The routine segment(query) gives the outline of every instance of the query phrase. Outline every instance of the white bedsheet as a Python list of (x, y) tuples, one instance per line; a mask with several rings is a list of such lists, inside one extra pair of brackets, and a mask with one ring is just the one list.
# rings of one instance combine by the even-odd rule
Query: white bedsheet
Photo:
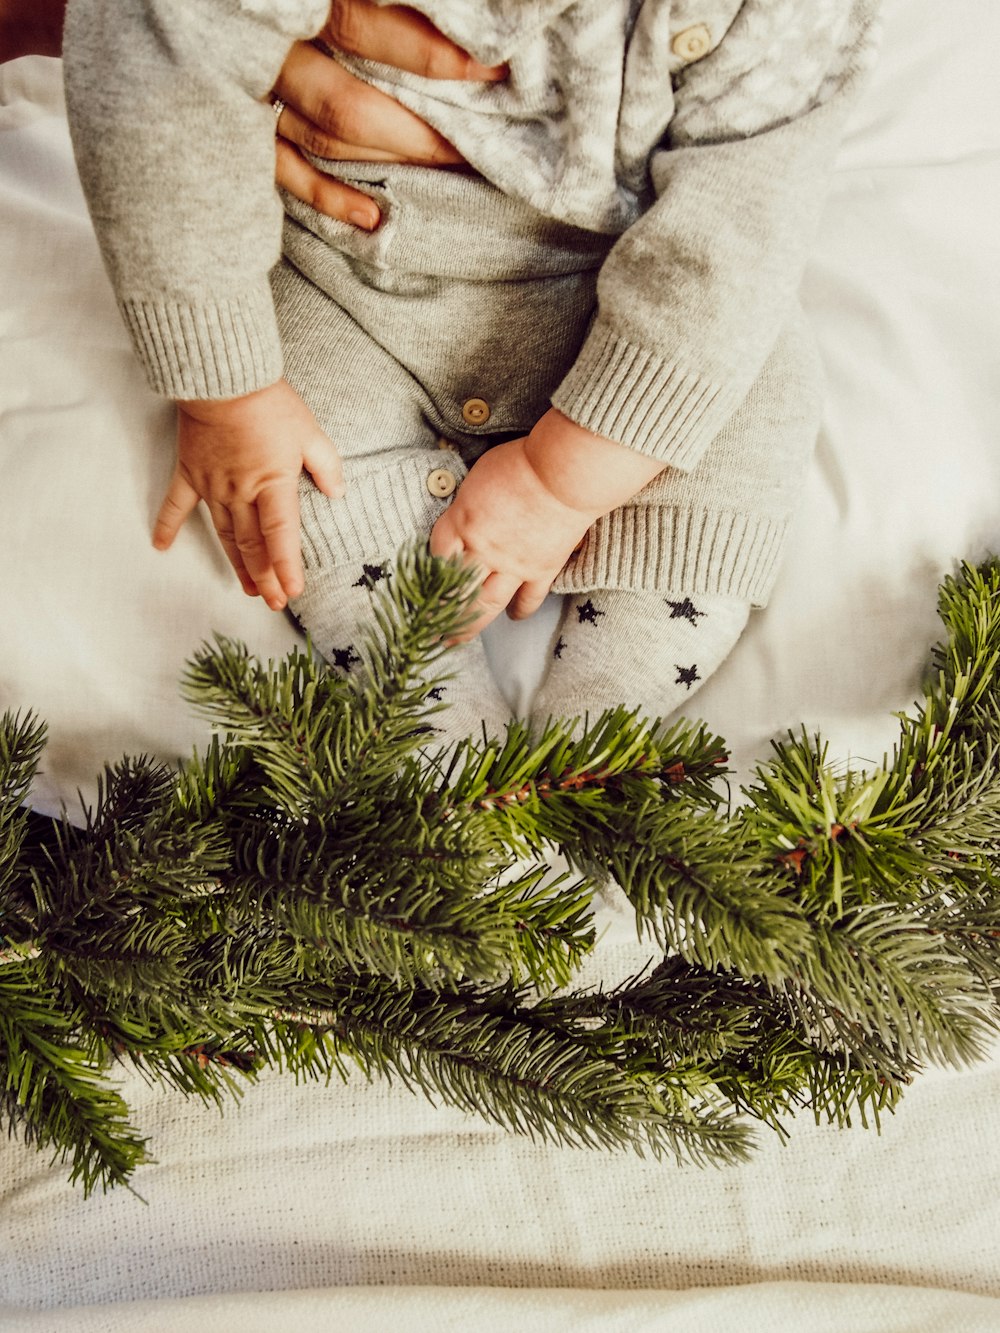
[[(714, 1172), (534, 1145), (380, 1084), (298, 1088), (272, 1075), (224, 1117), (130, 1080), (126, 1093), (159, 1158), (125, 1191), (84, 1202), (58, 1165), (0, 1139), (0, 1328), (89, 1329), (427, 1328), (636, 1329), (986, 1330), (1000, 1328), (1000, 1063), (926, 1075), (881, 1134), (797, 1125), (787, 1147), (769, 1138), (749, 1166)], [(777, 595), (722, 671), (698, 696), (698, 711), (728, 739), (744, 774), (774, 734), (801, 721), (824, 732), (834, 757), (879, 758), (896, 734), (891, 712), (910, 705), (936, 628), (934, 589), (957, 560), (1000, 548), (1000, 86), (992, 70), (1000, 43), (1000, 8), (982, 0), (889, 0), (884, 58), (845, 144), (805, 289), (827, 366), (829, 410)], [(295, 639), (286, 622), (241, 596), (205, 525), (190, 524), (169, 556), (153, 553), (146, 534), (170, 465), (170, 414), (145, 391), (115, 314), (73, 174), (54, 61), (20, 61), (0, 72), (0, 707), (35, 707), (52, 731), (35, 802), (48, 810), (90, 792), (101, 762), (127, 751), (177, 757), (203, 738), (175, 688), (183, 660), (213, 629), (244, 638), (265, 655), (282, 653)], [(490, 647), (504, 687), (521, 699), (535, 677), (545, 621), (494, 634)], [(605, 969), (624, 973), (636, 954), (616, 920), (603, 950)]]

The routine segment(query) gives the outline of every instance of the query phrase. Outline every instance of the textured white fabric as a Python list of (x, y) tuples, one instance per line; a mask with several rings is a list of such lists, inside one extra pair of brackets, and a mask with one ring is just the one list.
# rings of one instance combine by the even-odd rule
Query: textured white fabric
[(157, 1333), (203, 1333), (207, 1330), (239, 1329), (240, 1333), (270, 1333), (286, 1328), (297, 1333), (365, 1333), (399, 1324), (410, 1333), (467, 1333), (473, 1329), (516, 1329), (521, 1333), (651, 1333), (718, 1333), (718, 1329), (736, 1327), (755, 1333), (763, 1329), (765, 1312), (772, 1328), (823, 1333), (996, 1333), (998, 1310), (992, 1298), (938, 1290), (858, 1284), (774, 1282), (742, 1287), (635, 1293), (574, 1288), (543, 1290), (426, 1287), (396, 1288), (347, 1287), (276, 1294), (246, 1293), (214, 1297), (93, 1306), (18, 1316), (16, 1328), (24, 1333)]
[[(159, 1158), (125, 1191), (84, 1202), (58, 1165), (0, 1136), (0, 1330), (297, 1329), (628, 1329), (947, 1333), (1000, 1328), (1000, 1062), (919, 1079), (880, 1136), (797, 1124), (787, 1147), (770, 1138), (750, 1165), (718, 1173), (534, 1145), (382, 1085), (302, 1086), (269, 1076), (223, 1117), (130, 1080), (126, 1093)], [(891, 711), (909, 705), (937, 625), (932, 607), (938, 578), (959, 559), (1000, 547), (1000, 409), (993, 366), (1000, 333), (1000, 109), (992, 59), (1000, 38), (1000, 10), (976, 0), (892, 0), (883, 64), (849, 136), (805, 292), (827, 363), (829, 409), (792, 553), (773, 601), (698, 700), (701, 713), (730, 740), (743, 773), (775, 733), (800, 721), (824, 731), (835, 757), (879, 757), (896, 733)], [(294, 640), (287, 624), (239, 595), (205, 525), (191, 527), (168, 557), (150, 551), (146, 532), (171, 463), (168, 415), (143, 389), (102, 275), (74, 180), (50, 64), (19, 62), (0, 78), (0, 706), (33, 706), (50, 721), (52, 739), (37, 800), (50, 807), (92, 788), (99, 762), (127, 750), (176, 756), (204, 737), (175, 690), (182, 659), (215, 627), (275, 654)], [(527, 694), (553, 621), (551, 609), (492, 640), (499, 675), (514, 696)], [(603, 950), (606, 971), (621, 974), (636, 960), (620, 918)]]

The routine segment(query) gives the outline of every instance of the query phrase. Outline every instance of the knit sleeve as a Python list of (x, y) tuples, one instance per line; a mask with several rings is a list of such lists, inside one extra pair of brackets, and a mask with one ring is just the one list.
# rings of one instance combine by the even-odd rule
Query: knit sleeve
[(687, 66), (676, 79), (674, 112), (667, 134), (649, 162), (655, 202), (615, 243), (599, 274), (596, 313), (581, 353), (553, 396), (554, 405), (582, 426), (683, 470), (690, 469), (747, 394), (789, 317), (802, 277), (840, 137), (874, 48), (878, 0), (746, 0), (725, 36), (708, 55)]
[(64, 62), (68, 115), (80, 178), (118, 304), (152, 387), (174, 398), (227, 398), (253, 391), (280, 378), (283, 362), (267, 274), (280, 254), (282, 212), (275, 187), (274, 117), (264, 99), (293, 41), (315, 33), (329, 9), (325, 0), (71, 0), (65, 25)]

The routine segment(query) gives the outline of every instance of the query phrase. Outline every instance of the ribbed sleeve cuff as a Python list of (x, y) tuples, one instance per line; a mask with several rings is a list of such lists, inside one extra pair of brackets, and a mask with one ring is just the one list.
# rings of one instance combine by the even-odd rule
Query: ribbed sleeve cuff
[(446, 495), (428, 489), (428, 480), (441, 471), (449, 475), (459, 485), (468, 471), (460, 457), (449, 449), (416, 450), (401, 457), (398, 451), (384, 464), (364, 465), (348, 470), (346, 497), (331, 501), (303, 476), (299, 489), (302, 555), (307, 572), (358, 563), (362, 552), (365, 560), (394, 559), (400, 548), (416, 534), (423, 536), (428, 534), (449, 503), (450, 490)]
[(553, 405), (571, 420), (597, 434), (658, 459), (683, 472), (691, 469), (741, 400), (739, 392), (657, 357), (653, 352), (629, 342), (598, 320), (593, 326), (576, 361), (551, 398)]
[(783, 520), (719, 510), (657, 505), (628, 504), (604, 516), (589, 530), (584, 542), (554, 582), (552, 590), (557, 593), (574, 593), (601, 588), (623, 588), (670, 593), (708, 593), (742, 598), (759, 607), (766, 604), (774, 584), (788, 529)]
[(128, 299), (119, 306), (148, 379), (155, 391), (175, 399), (223, 399), (245, 395), (279, 380), (283, 364), (279, 335), (269, 287), (237, 297), (203, 304), (164, 299), (150, 300)]

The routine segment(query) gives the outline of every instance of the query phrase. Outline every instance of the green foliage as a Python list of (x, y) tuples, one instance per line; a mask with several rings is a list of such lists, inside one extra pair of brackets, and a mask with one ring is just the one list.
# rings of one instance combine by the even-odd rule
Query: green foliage
[[(618, 708), (595, 720), (581, 739), (558, 719), (533, 736), (522, 725), (440, 752), (427, 699), (427, 670), (448, 670), (444, 640), (469, 613), (470, 581), (457, 566), (410, 551), (387, 583), (357, 681), (344, 682), (307, 651), (265, 665), (222, 638), (195, 655), (184, 682), (189, 699), (212, 721), (212, 742), (175, 772), (137, 758), (109, 766), (82, 826), (44, 820), (25, 809), (45, 732), (31, 716), (0, 719), (0, 1116), (29, 1143), (67, 1157), (86, 1191), (127, 1181), (147, 1152), (107, 1074), (119, 1062), (207, 1102), (239, 1094), (266, 1064), (306, 1077), (381, 1075), (515, 1131), (549, 1141), (723, 1163), (747, 1155), (752, 1121), (786, 1134), (788, 1118), (804, 1108), (835, 1125), (877, 1124), (927, 1061), (956, 1064), (980, 1058), (996, 1030), (1000, 992), (1000, 692), (1000, 563), (963, 568), (940, 589), (946, 637), (933, 652), (925, 699), (900, 721), (899, 743), (879, 768), (836, 770), (820, 738), (789, 733), (734, 804), (728, 798), (725, 743), (699, 725), (661, 726)], [(572, 988), (594, 939), (591, 894), (613, 879), (664, 958), (652, 972), (608, 988)], [(558, 854), (571, 872), (549, 869)]]

